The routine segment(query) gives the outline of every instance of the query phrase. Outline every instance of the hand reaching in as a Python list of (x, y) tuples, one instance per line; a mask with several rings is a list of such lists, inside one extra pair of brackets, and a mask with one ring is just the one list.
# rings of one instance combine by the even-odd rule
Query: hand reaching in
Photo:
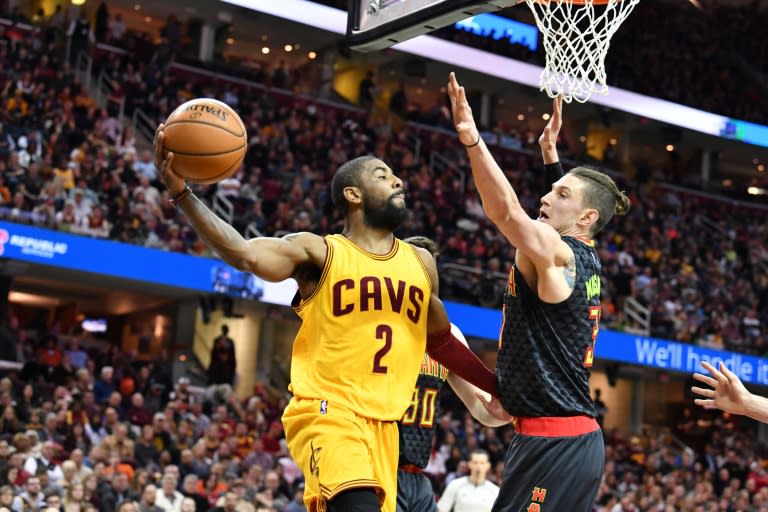
[(448, 88), (447, 87), (450, 100), (453, 120), (458, 136), (460, 142), (465, 146), (472, 146), (479, 142), (479, 132), (473, 117), (472, 111), (466, 98), (466, 94), (464, 88), (457, 83), (455, 73), (451, 72), (449, 76)]
[(487, 393), (476, 393), (476, 396), (480, 401), (489, 415), (498, 420), (506, 424), (513, 421), (513, 416), (509, 415), (504, 409), (497, 397), (493, 397)]
[(737, 376), (733, 373), (720, 361), (719, 371), (707, 362), (702, 362), (702, 366), (712, 375), (710, 376), (698, 373), (693, 373), (693, 378), (707, 385), (711, 388), (691, 387), (692, 392), (708, 398), (695, 399), (696, 404), (708, 409), (716, 408), (733, 414), (742, 415), (747, 414), (747, 403), (751, 395)]
[(553, 111), (548, 123), (539, 138), (539, 145), (543, 148), (555, 148), (561, 127), (562, 127), (562, 108), (563, 96), (559, 94), (553, 101)]

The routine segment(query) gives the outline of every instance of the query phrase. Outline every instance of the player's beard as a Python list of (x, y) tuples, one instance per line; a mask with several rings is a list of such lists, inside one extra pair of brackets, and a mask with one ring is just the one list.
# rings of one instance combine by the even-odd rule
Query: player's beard
[(364, 220), (365, 224), (374, 229), (384, 229), (393, 232), (408, 218), (410, 211), (404, 206), (400, 206), (395, 203), (396, 197), (390, 196), (382, 203), (377, 204), (366, 194), (364, 194), (363, 207)]

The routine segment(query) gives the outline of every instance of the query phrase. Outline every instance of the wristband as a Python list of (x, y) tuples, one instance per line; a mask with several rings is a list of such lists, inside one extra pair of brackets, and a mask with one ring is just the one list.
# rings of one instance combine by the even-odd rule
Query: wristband
[(462, 143), (463, 144), (465, 148), (471, 148), (476, 146), (480, 143), (481, 139), (481, 137), (479, 133), (478, 132), (478, 137), (476, 142), (470, 145), (466, 145)]
[(173, 197), (168, 200), (172, 207), (177, 207), (178, 203), (192, 193), (190, 186), (185, 186), (184, 190), (179, 193)]

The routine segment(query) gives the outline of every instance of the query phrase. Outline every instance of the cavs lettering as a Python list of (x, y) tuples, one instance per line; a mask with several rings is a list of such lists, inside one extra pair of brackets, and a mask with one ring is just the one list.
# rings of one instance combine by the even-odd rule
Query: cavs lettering
[(311, 296), (304, 298), (294, 309), (303, 321), (293, 348), (290, 389), (297, 397), (327, 400), (329, 407), (338, 402), (365, 417), (387, 421), (398, 421), (410, 404), (426, 345), (427, 312), (431, 288), (430, 279), (414, 247), (396, 240), (389, 254), (377, 255), (366, 252), (342, 235), (326, 236), (327, 258), (318, 284)]
[(333, 307), (332, 306), (333, 315), (339, 317), (357, 312), (382, 311), (386, 308), (396, 313), (400, 313), (405, 306), (406, 310), (406, 317), (415, 324), (419, 322), (424, 302), (424, 290), (414, 285), (407, 285), (405, 281), (399, 280), (395, 282), (390, 277), (364, 276), (357, 282), (352, 279), (343, 279), (332, 285)]

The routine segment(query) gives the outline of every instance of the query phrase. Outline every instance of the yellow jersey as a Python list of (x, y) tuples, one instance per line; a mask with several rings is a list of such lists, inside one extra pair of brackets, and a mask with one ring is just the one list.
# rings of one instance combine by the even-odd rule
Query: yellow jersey
[(317, 287), (309, 297), (303, 299), (294, 309), (303, 322), (293, 345), (290, 390), (296, 397), (326, 400), (329, 408), (335, 403), (342, 404), (361, 416), (382, 421), (399, 421), (410, 403), (426, 347), (428, 308), (432, 284), (421, 259), (413, 246), (396, 239), (391, 251), (385, 255), (375, 255), (364, 250), (342, 235), (325, 236), (327, 247), (326, 261)]

